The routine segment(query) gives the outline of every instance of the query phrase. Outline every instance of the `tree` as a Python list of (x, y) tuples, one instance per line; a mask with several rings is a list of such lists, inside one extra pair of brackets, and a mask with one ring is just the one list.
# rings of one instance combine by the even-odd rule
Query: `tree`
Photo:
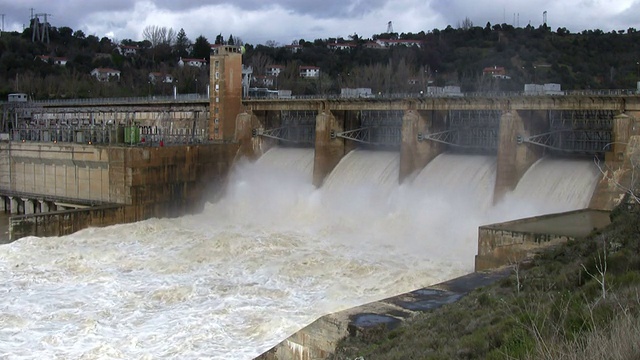
[(216, 45), (220, 45), (224, 44), (224, 40), (222, 34), (218, 34), (215, 39), (215, 43)]
[(183, 28), (181, 28), (178, 33), (176, 37), (175, 48), (175, 52), (177, 56), (182, 57), (186, 57), (188, 54), (188, 49), (191, 45), (191, 41), (188, 38)]
[(232, 35), (230, 33), (229, 39), (228, 37), (227, 44), (230, 45), (235, 45), (234, 39)]
[(465, 17), (461, 24), (459, 24), (458, 28), (464, 30), (468, 30), (472, 28), (473, 28), (473, 22), (468, 18), (470, 17)]
[(253, 53), (249, 60), (249, 63), (252, 67), (255, 75), (264, 75), (267, 67), (273, 64), (273, 60), (269, 56), (264, 54), (263, 52), (258, 51)]
[(160, 27), (155, 25), (149, 25), (143, 29), (143, 39), (147, 40), (151, 43), (152, 49), (160, 45), (167, 45), (172, 46), (175, 42), (176, 36), (175, 31), (171, 28), (164, 27)]
[(200, 35), (195, 41), (193, 48), (192, 55), (195, 58), (203, 58), (208, 59), (210, 55), (211, 49), (210, 44), (206, 38), (202, 35)]

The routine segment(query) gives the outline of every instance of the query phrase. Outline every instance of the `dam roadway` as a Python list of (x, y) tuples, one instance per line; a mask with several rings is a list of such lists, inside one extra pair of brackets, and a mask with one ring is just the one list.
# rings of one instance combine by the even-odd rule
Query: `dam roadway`
[[(589, 91), (576, 91), (561, 95), (524, 95), (520, 93), (504, 93), (499, 96), (484, 96), (480, 93), (466, 96), (422, 96), (414, 94), (386, 95), (363, 98), (356, 98), (333, 96), (305, 96), (290, 98), (243, 98), (242, 103), (245, 110), (256, 111), (305, 110), (346, 110), (350, 111), (369, 110), (545, 110), (609, 110), (622, 112), (629, 111), (640, 111), (640, 97), (636, 95), (611, 95), (605, 92)], [(76, 99), (35, 101), (31, 102), (38, 108), (61, 111), (99, 109), (113, 110), (154, 108), (167, 109), (172, 107), (189, 106), (198, 107), (203, 105), (208, 108), (211, 98), (202, 95), (194, 96), (183, 95), (175, 98), (170, 96), (119, 98)]]

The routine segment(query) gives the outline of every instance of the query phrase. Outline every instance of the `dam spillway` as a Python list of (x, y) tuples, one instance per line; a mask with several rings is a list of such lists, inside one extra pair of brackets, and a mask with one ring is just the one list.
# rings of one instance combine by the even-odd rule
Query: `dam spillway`
[[(516, 213), (495, 214), (489, 204), (491, 178), (495, 176), (495, 159), (489, 156), (442, 154), (410, 183), (395, 186), (388, 175), (399, 166), (396, 152), (355, 151), (344, 158), (327, 180), (327, 188), (315, 188), (310, 182), (313, 149), (274, 148), (256, 163), (238, 163), (223, 198), (207, 205), (203, 213), (174, 219), (151, 219), (136, 223), (89, 229), (59, 238), (28, 237), (0, 247), (0, 274), (5, 280), (0, 288), (4, 300), (0, 307), (7, 341), (0, 344), (0, 352), (19, 357), (88, 357), (109, 353), (114, 358), (163, 357), (179, 356), (230, 359), (251, 359), (323, 314), (419, 288), (469, 272), (473, 267), (477, 227), (489, 218), (507, 220)], [(572, 166), (559, 166), (574, 173)], [(352, 186), (361, 180), (366, 186)]]

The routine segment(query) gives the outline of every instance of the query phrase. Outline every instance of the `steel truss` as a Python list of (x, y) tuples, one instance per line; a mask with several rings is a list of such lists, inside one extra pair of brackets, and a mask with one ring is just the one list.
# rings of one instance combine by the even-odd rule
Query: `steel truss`
[(518, 137), (518, 142), (528, 143), (554, 150), (570, 153), (598, 154), (609, 150), (612, 139), (612, 124), (614, 115), (614, 111), (602, 110), (583, 110), (579, 111), (549, 111), (550, 131), (545, 133), (530, 136), (526, 138)]
[(262, 136), (286, 142), (298, 144), (315, 144), (315, 127), (317, 112), (309, 110), (303, 110), (301, 111), (281, 111), (281, 122), (282, 126), (275, 128), (262, 130), (255, 133), (255, 135)]
[(532, 136), (523, 139), (519, 139), (519, 142), (529, 143), (557, 151), (568, 152), (594, 154), (601, 153), (608, 150), (611, 142), (611, 131), (571, 130), (557, 130), (550, 132)]
[(372, 111), (366, 110), (360, 112), (360, 116), (362, 127), (355, 129), (336, 133), (333, 137), (338, 137), (347, 139), (361, 143), (370, 145), (383, 146), (397, 146), (401, 144), (402, 119), (404, 115), (404, 111)]
[(454, 147), (462, 149), (469, 149), (491, 151), (497, 150), (498, 144), (500, 118), (502, 113), (498, 110), (477, 110), (475, 111), (449, 111), (446, 121), (448, 130), (434, 133), (418, 134), (418, 140), (421, 141), (427, 140), (442, 143)]

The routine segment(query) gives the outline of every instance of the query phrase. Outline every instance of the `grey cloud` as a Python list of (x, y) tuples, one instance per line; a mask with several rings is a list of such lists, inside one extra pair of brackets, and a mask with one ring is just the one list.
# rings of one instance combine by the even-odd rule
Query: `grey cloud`
[(198, 0), (185, 0), (181, 1), (169, 0), (158, 0), (154, 3), (159, 7), (170, 10), (176, 11), (188, 9), (199, 8), (208, 5), (215, 5), (232, 4), (244, 11), (251, 11), (268, 9), (277, 5), (301, 15), (306, 15), (315, 16), (319, 18), (336, 18), (357, 17), (368, 13), (382, 6), (390, 0), (327, 0), (323, 1), (313, 0), (279, 0), (266, 2), (262, 0), (240, 0), (232, 2), (218, 0), (214, 1)]

